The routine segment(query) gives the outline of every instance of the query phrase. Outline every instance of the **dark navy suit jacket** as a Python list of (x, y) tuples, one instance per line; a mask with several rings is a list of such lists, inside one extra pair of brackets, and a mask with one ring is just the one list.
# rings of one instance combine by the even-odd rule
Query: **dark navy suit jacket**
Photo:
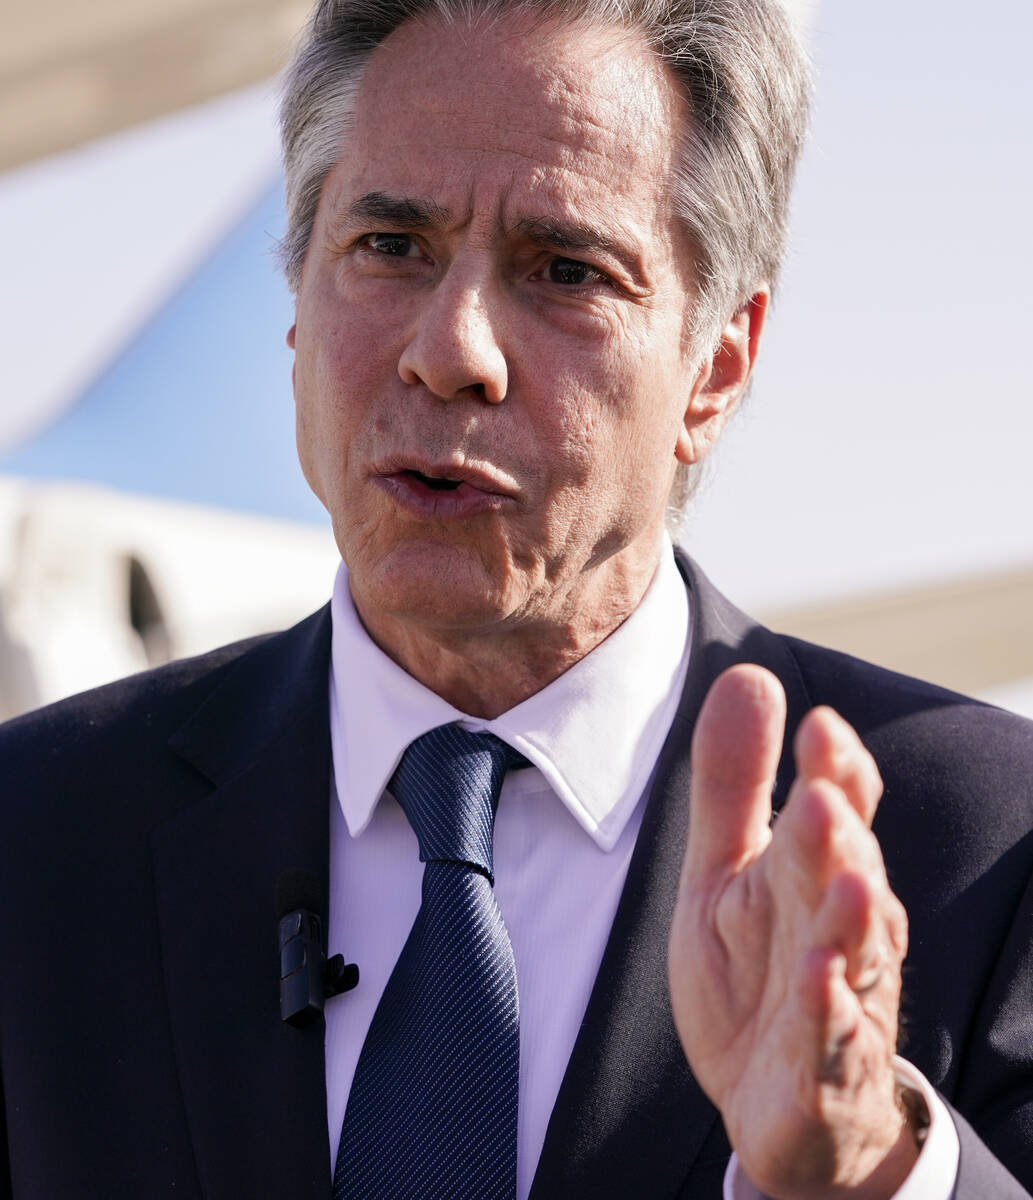
[[(144, 674), (28, 715), (0, 729), (0, 1039), (10, 1180), (0, 1164), (0, 1195), (25, 1200), (140, 1198), (147, 1200), (328, 1200), (329, 1175), (322, 1024), (297, 1030), (279, 1020), (276, 880), (287, 870), (313, 874), (326, 912), (330, 778), (328, 723), (329, 612), (325, 609), (291, 630)], [(903, 1050), (956, 1110), (962, 1144), (958, 1200), (1024, 1197), (1033, 1182), (1033, 725), (989, 707), (764, 629), (731, 606), (687, 559), (682, 559), (694, 620), (693, 656), (685, 693), (662, 756), (607, 949), (552, 1117), (532, 1194), (533, 1200), (718, 1200), (729, 1149), (720, 1120), (685, 1066), (673, 1029), (666, 986), (666, 938), (687, 827), (690, 734), (701, 700), (716, 674), (734, 662), (758, 662), (780, 677), (788, 696), (789, 734), (813, 704), (831, 704), (857, 728), (880, 765), (887, 788), (876, 822), (893, 886), (910, 913), (911, 945), (905, 969)], [(786, 751), (774, 799), (783, 803), (793, 772)]]

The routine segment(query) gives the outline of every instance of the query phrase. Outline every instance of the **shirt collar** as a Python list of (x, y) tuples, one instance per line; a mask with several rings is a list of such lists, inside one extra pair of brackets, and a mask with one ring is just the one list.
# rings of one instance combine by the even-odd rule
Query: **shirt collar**
[(331, 740), (336, 791), (351, 836), (363, 832), (405, 749), (413, 740), (438, 725), (458, 721), (467, 729), (491, 731), (528, 758), (582, 827), (603, 850), (611, 850), (646, 787), (676, 709), (688, 663), (690, 627), (687, 591), (676, 567), (670, 542), (666, 538), (658, 569), (638, 608), (605, 641), (542, 690), (490, 722), (464, 714), (413, 678), (378, 648), (363, 628), (352, 602), (344, 563), (338, 570), (331, 606), (332, 634), (330, 694)]

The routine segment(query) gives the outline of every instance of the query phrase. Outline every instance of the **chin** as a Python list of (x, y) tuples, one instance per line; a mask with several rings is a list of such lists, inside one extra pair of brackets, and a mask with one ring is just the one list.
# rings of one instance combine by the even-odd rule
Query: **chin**
[(378, 555), (362, 556), (347, 562), (352, 591), (366, 621), (376, 623), (377, 616), (441, 628), (459, 629), (477, 627), (503, 620), (519, 605), (522, 593), (513, 565), (504, 554), (487, 556), (470, 547), (419, 539), (388, 549)]

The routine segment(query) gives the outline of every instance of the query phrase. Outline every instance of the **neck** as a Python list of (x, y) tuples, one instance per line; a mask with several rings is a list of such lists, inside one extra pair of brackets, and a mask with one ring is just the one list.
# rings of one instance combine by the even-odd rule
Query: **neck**
[(600, 595), (590, 599), (582, 591), (545, 615), (521, 613), (470, 628), (423, 622), (408, 615), (396, 616), (364, 605), (353, 589), (353, 602), (366, 630), (377, 645), (406, 672), (465, 714), (491, 720), (540, 691), (599, 645), (627, 619), (641, 601), (657, 568), (654, 560), (648, 572), (640, 572), (615, 587), (612, 577)]

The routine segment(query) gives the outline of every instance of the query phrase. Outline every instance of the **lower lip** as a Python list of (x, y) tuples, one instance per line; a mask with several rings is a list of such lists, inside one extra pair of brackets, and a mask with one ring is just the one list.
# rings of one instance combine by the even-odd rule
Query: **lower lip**
[(496, 493), (483, 490), (464, 481), (453, 489), (445, 490), (430, 487), (411, 474), (401, 472), (374, 478), (374, 482), (402, 508), (416, 517), (453, 520), (469, 518), (489, 513), (496, 513), (512, 502), (512, 498)]

